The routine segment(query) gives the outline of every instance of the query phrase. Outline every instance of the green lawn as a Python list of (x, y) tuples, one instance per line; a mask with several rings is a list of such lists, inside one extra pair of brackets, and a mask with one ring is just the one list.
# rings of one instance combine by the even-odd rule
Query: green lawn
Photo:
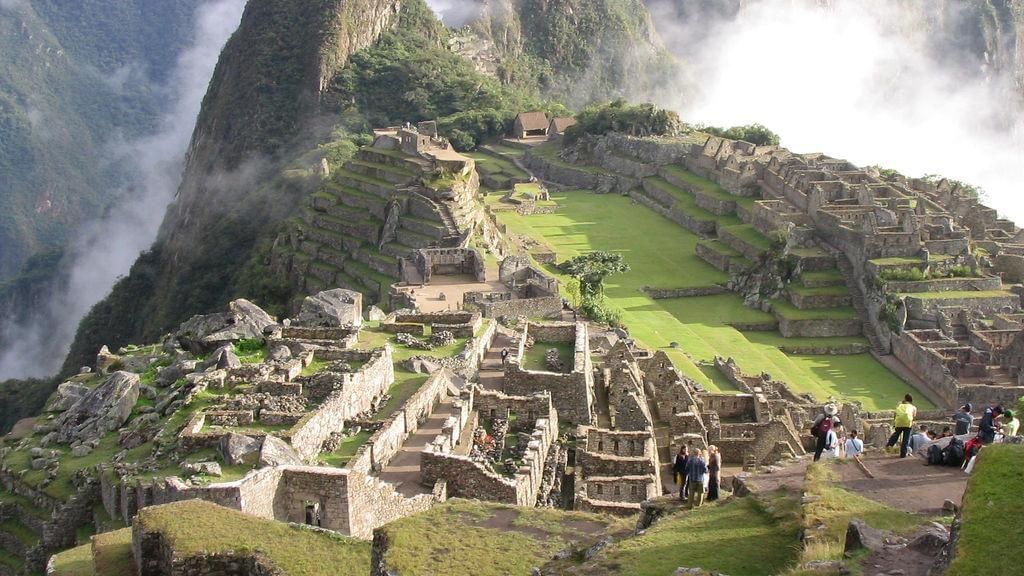
[(563, 364), (564, 368), (562, 372), (569, 373), (573, 370), (575, 347), (573, 342), (538, 342), (534, 342), (534, 346), (525, 351), (525, 358), (522, 359), (521, 364), (527, 370), (552, 372), (552, 370), (547, 366), (546, 357), (547, 350), (554, 349), (558, 350), (559, 358)]
[(924, 300), (968, 299), (981, 298), (1016, 297), (1013, 293), (1001, 290), (992, 290), (988, 291), (956, 291), (934, 292), (928, 292), (901, 294), (899, 296)]
[(320, 460), (329, 466), (338, 467), (344, 467), (355, 454), (358, 449), (370, 438), (371, 432), (362, 429), (360, 432), (344, 439), (336, 451), (329, 453), (323, 453), (319, 456)]
[[(742, 333), (729, 325), (772, 322), (772, 315), (743, 306), (740, 296), (728, 295), (662, 300), (653, 300), (640, 291), (642, 286), (700, 287), (726, 282), (728, 277), (693, 254), (699, 237), (621, 195), (596, 195), (583, 191), (555, 192), (552, 197), (560, 207), (555, 214), (525, 216), (503, 211), (497, 217), (514, 232), (535, 238), (554, 249), (560, 261), (595, 249), (621, 252), (632, 271), (611, 277), (606, 282), (606, 295), (619, 308), (632, 336), (647, 347), (665, 350), (684, 374), (711, 389), (724, 389), (723, 380), (710, 378), (697, 364), (711, 362), (715, 356), (734, 357), (744, 371), (753, 374), (764, 372), (789, 383), (797, 392), (810, 392), (823, 399), (830, 395), (860, 400), (868, 410), (888, 408), (894, 398), (905, 393), (907, 385), (867, 354), (851, 356), (788, 356), (777, 348), (784, 342), (801, 343), (801, 339), (784, 340), (778, 333), (751, 332)], [(679, 342), (680, 349), (669, 348), (670, 342)], [(852, 339), (836, 339), (838, 344)]]
[(692, 512), (681, 512), (662, 519), (641, 536), (624, 540), (612, 545), (593, 566), (586, 565), (576, 572), (582, 574), (615, 574), (619, 576), (663, 576), (672, 574), (678, 566), (695, 567), (736, 576), (758, 576), (780, 573), (792, 564), (796, 557), (799, 529), (799, 510), (794, 498), (773, 498), (769, 508), (754, 496), (716, 504), (708, 504)]
[(146, 508), (140, 511), (134, 522), (144, 530), (160, 532), (172, 544), (176, 558), (186, 558), (193, 555), (233, 551), (260, 550), (282, 573), (294, 576), (329, 574), (368, 574), (370, 570), (370, 543), (328, 533), (316, 532), (275, 521), (258, 518), (202, 501), (193, 500)]
[(453, 575), (496, 576), (530, 574), (532, 568), (542, 566), (556, 553), (576, 542), (588, 543), (597, 539), (606, 531), (625, 532), (635, 526), (635, 520), (600, 515), (541, 508), (519, 508), (507, 505), (454, 499), (422, 513), (395, 521), (382, 529), (388, 538), (390, 546), (383, 559), (386, 569), (402, 576)]
[(92, 555), (91, 544), (86, 544), (64, 551), (54, 556), (53, 565), (54, 569), (53, 576), (94, 576), (95, 574)]
[(979, 576), (993, 574), (1009, 574), (1017, 571), (1012, 566), (1024, 566), (1024, 500), (1020, 497), (1024, 488), (1024, 445), (994, 445), (982, 449), (965, 494), (962, 513), (963, 523), (954, 559), (947, 573), (948, 576)]

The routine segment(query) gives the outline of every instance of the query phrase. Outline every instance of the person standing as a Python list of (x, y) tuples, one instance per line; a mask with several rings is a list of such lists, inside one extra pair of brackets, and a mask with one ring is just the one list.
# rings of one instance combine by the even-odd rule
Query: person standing
[(971, 403), (967, 403), (960, 408), (960, 409), (952, 418), (955, 423), (955, 435), (965, 435), (970, 434), (974, 418), (971, 412), (973, 408)]
[(826, 438), (833, 427), (841, 426), (841, 422), (836, 415), (838, 410), (834, 403), (830, 402), (823, 407), (823, 412), (816, 417), (811, 429), (811, 434), (817, 438), (814, 456), (814, 461), (819, 461), (826, 446)]
[(912, 426), (917, 413), (917, 409), (913, 404), (913, 398), (911, 394), (906, 394), (903, 401), (897, 406), (893, 423), (895, 431), (890, 437), (887, 443), (887, 447), (892, 447), (900, 440), (900, 457), (904, 458), (908, 456), (908, 451)]
[(716, 446), (713, 445), (708, 448), (709, 454), (707, 465), (709, 471), (708, 473), (709, 479), (707, 499), (710, 501), (716, 501), (719, 497), (719, 491), (721, 479), (721, 455)]
[(1001, 404), (993, 407), (989, 407), (985, 409), (979, 423), (979, 432), (978, 437), (982, 444), (990, 444), (994, 442), (997, 431), (996, 420), (1005, 412)]
[(500, 353), (501, 357), (502, 364), (503, 368), (505, 366), (510, 352), (509, 352), (508, 348), (503, 348)]
[(688, 459), (686, 465), (686, 480), (688, 500), (690, 508), (695, 508), (703, 505), (704, 493), (703, 476), (708, 473), (708, 469), (705, 460), (701, 456), (701, 449), (695, 449)]
[(673, 465), (673, 473), (675, 482), (679, 488), (679, 496), (680, 500), (685, 500), (686, 496), (685, 490), (686, 482), (686, 466), (689, 456), (686, 446), (680, 446), (679, 450), (675, 458)]
[(1016, 436), (1019, 430), (1020, 423), (1012, 410), (1006, 410), (1002, 416), (1003, 424), (1002, 422), (1001, 431), (1004, 439), (1011, 437)]
[(859, 433), (855, 430), (851, 430), (845, 444), (845, 457), (848, 458), (859, 459), (864, 450), (863, 441), (857, 437)]
[(837, 433), (838, 427), (833, 427), (826, 432), (822, 454), (822, 458), (828, 459), (832, 459), (838, 456), (839, 437)]

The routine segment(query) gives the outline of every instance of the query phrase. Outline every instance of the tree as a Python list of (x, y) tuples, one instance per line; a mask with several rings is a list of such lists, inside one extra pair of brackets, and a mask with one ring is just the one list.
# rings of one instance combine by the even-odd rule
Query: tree
[(628, 272), (631, 268), (624, 261), (621, 254), (602, 251), (596, 251), (575, 257), (559, 265), (559, 269), (579, 281), (581, 295), (584, 301), (592, 301), (599, 300), (603, 294), (603, 280), (611, 274)]

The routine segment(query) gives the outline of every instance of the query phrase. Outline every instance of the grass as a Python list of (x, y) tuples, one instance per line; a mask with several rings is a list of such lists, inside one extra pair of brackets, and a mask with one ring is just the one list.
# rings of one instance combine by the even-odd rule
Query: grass
[(975, 576), (1013, 572), (1012, 566), (1024, 566), (1024, 501), (1020, 496), (1024, 486), (1024, 445), (991, 445), (982, 450), (964, 496), (962, 515), (963, 522), (954, 558), (947, 572), (947, 576)]
[(606, 530), (629, 530), (636, 521), (632, 519), (620, 519), (599, 515), (538, 508), (519, 508), (507, 505), (453, 499), (422, 513), (399, 520), (384, 527), (390, 546), (383, 558), (388, 571), (405, 576), (422, 576), (440, 574), (487, 576), (502, 576), (510, 574), (530, 574), (532, 568), (544, 565), (555, 553), (577, 542), (594, 540), (598, 537), (578, 529), (582, 525), (602, 532)]
[(849, 295), (849, 289), (844, 285), (836, 285), (810, 288), (796, 284), (791, 284), (787, 287), (790, 292), (805, 296), (844, 296)]
[(829, 271), (809, 272), (803, 272), (800, 277), (804, 283), (810, 282), (821, 283), (838, 284), (836, 285), (844, 284), (844, 279), (840, 271), (836, 270), (827, 270)]
[(751, 225), (747, 224), (739, 224), (741, 225), (728, 226), (724, 227), (723, 231), (728, 234), (739, 239), (748, 245), (753, 247), (762, 252), (766, 252), (771, 249), (771, 242), (755, 228)]
[(1001, 290), (991, 290), (987, 291), (958, 291), (936, 292), (926, 292), (906, 294), (900, 295), (909, 298), (915, 298), (923, 300), (971, 299), (978, 298), (985, 298), (1016, 297), (1016, 295), (1010, 292)]
[(331, 453), (320, 455), (319, 459), (329, 466), (338, 467), (344, 467), (355, 454), (358, 449), (370, 438), (371, 434), (369, 431), (363, 430), (358, 433), (344, 439), (338, 449)]
[(135, 566), (132, 549), (132, 528), (127, 528), (97, 535), (93, 539), (93, 555), (94, 567), (98, 576), (110, 576), (130, 574), (135, 573)]
[(96, 574), (93, 566), (92, 549), (91, 544), (85, 544), (54, 555), (53, 563), (54, 569), (53, 576), (93, 576)]
[(790, 320), (855, 320), (859, 318), (855, 309), (851, 307), (842, 307), (818, 309), (801, 309), (797, 308), (787, 301), (783, 300), (772, 300), (773, 310), (781, 317)]
[[(926, 519), (911, 513), (894, 509), (840, 487), (836, 480), (837, 475), (831, 466), (854, 465), (848, 462), (822, 462), (811, 465), (808, 469), (804, 485), (804, 495), (810, 498), (803, 507), (805, 532), (814, 535), (813, 544), (803, 551), (801, 562), (817, 560), (838, 560), (842, 558), (847, 528), (851, 519), (858, 518), (877, 529), (907, 535)], [(813, 528), (823, 525), (823, 529)]]
[(15, 519), (11, 519), (0, 523), (0, 532), (5, 532), (13, 536), (30, 548), (40, 540), (40, 536)]
[(554, 349), (558, 350), (559, 357), (564, 367), (561, 373), (568, 373), (572, 372), (575, 353), (575, 347), (573, 342), (535, 342), (534, 346), (525, 351), (525, 357), (522, 362), (523, 368), (535, 371), (555, 372), (547, 366), (546, 357), (547, 350)]
[(24, 565), (24, 561), (23, 559), (8, 552), (0, 548), (0, 567), (9, 567), (13, 572), (11, 573), (20, 573), (20, 571)]
[(675, 178), (684, 182), (699, 190), (702, 194), (713, 197), (719, 200), (728, 201), (732, 201), (741, 206), (748, 207), (752, 206), (759, 198), (737, 196), (729, 193), (721, 187), (718, 183), (693, 173), (679, 166), (667, 166), (663, 169)]
[(257, 518), (203, 501), (194, 500), (146, 508), (140, 511), (135, 521), (146, 532), (161, 532), (173, 549), (176, 557), (183, 558), (200, 554), (229, 552), (260, 551), (282, 572), (291, 576), (309, 576), (323, 574), (368, 574), (370, 570), (370, 543), (323, 532), (318, 532), (274, 521)]
[[(625, 197), (614, 195), (599, 196), (582, 191), (566, 191), (553, 194), (560, 207), (556, 213), (524, 216), (511, 212), (498, 213), (499, 220), (513, 232), (531, 237), (551, 246), (560, 261), (597, 249), (620, 252), (632, 271), (610, 277), (605, 281), (605, 294), (622, 312), (622, 319), (635, 339), (648, 348), (665, 350), (682, 374), (713, 390), (729, 390), (724, 380), (713, 380), (698, 366), (719, 356), (735, 358), (742, 370), (753, 375), (765, 372), (789, 384), (797, 392), (810, 392), (822, 400), (832, 395), (861, 401), (868, 410), (884, 409), (908, 390), (906, 384), (867, 354), (848, 356), (818, 356), (786, 355), (778, 347), (785, 343), (823, 343), (822, 339), (784, 339), (776, 332), (741, 332), (731, 326), (738, 323), (767, 323), (775, 320), (772, 315), (743, 306), (740, 296), (729, 294), (715, 296), (654, 300), (639, 290), (644, 286), (701, 287), (727, 282), (729, 276), (706, 263), (693, 253), (699, 237)], [(857, 339), (839, 339), (827, 339), (839, 345)], [(547, 266), (548, 272), (565, 279), (554, 267)], [(681, 345), (678, 349), (668, 347), (673, 340)]]
[(678, 566), (695, 567), (736, 576), (757, 576), (779, 573), (795, 561), (799, 534), (799, 509), (794, 497), (773, 496), (763, 501), (753, 497), (730, 500), (716, 505), (708, 504), (693, 511), (679, 513), (663, 518), (643, 535), (614, 543), (594, 565), (584, 565), (578, 574), (614, 574), (622, 576), (661, 576), (672, 574)]

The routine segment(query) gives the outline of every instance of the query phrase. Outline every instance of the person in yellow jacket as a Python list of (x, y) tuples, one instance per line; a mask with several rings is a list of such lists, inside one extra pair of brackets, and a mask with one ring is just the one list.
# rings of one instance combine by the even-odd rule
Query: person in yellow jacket
[(900, 445), (900, 458), (907, 458), (911, 431), (917, 413), (917, 409), (913, 404), (913, 398), (911, 394), (906, 394), (903, 401), (897, 406), (893, 423), (895, 431), (890, 437), (887, 443), (887, 447), (893, 447), (902, 435)]

